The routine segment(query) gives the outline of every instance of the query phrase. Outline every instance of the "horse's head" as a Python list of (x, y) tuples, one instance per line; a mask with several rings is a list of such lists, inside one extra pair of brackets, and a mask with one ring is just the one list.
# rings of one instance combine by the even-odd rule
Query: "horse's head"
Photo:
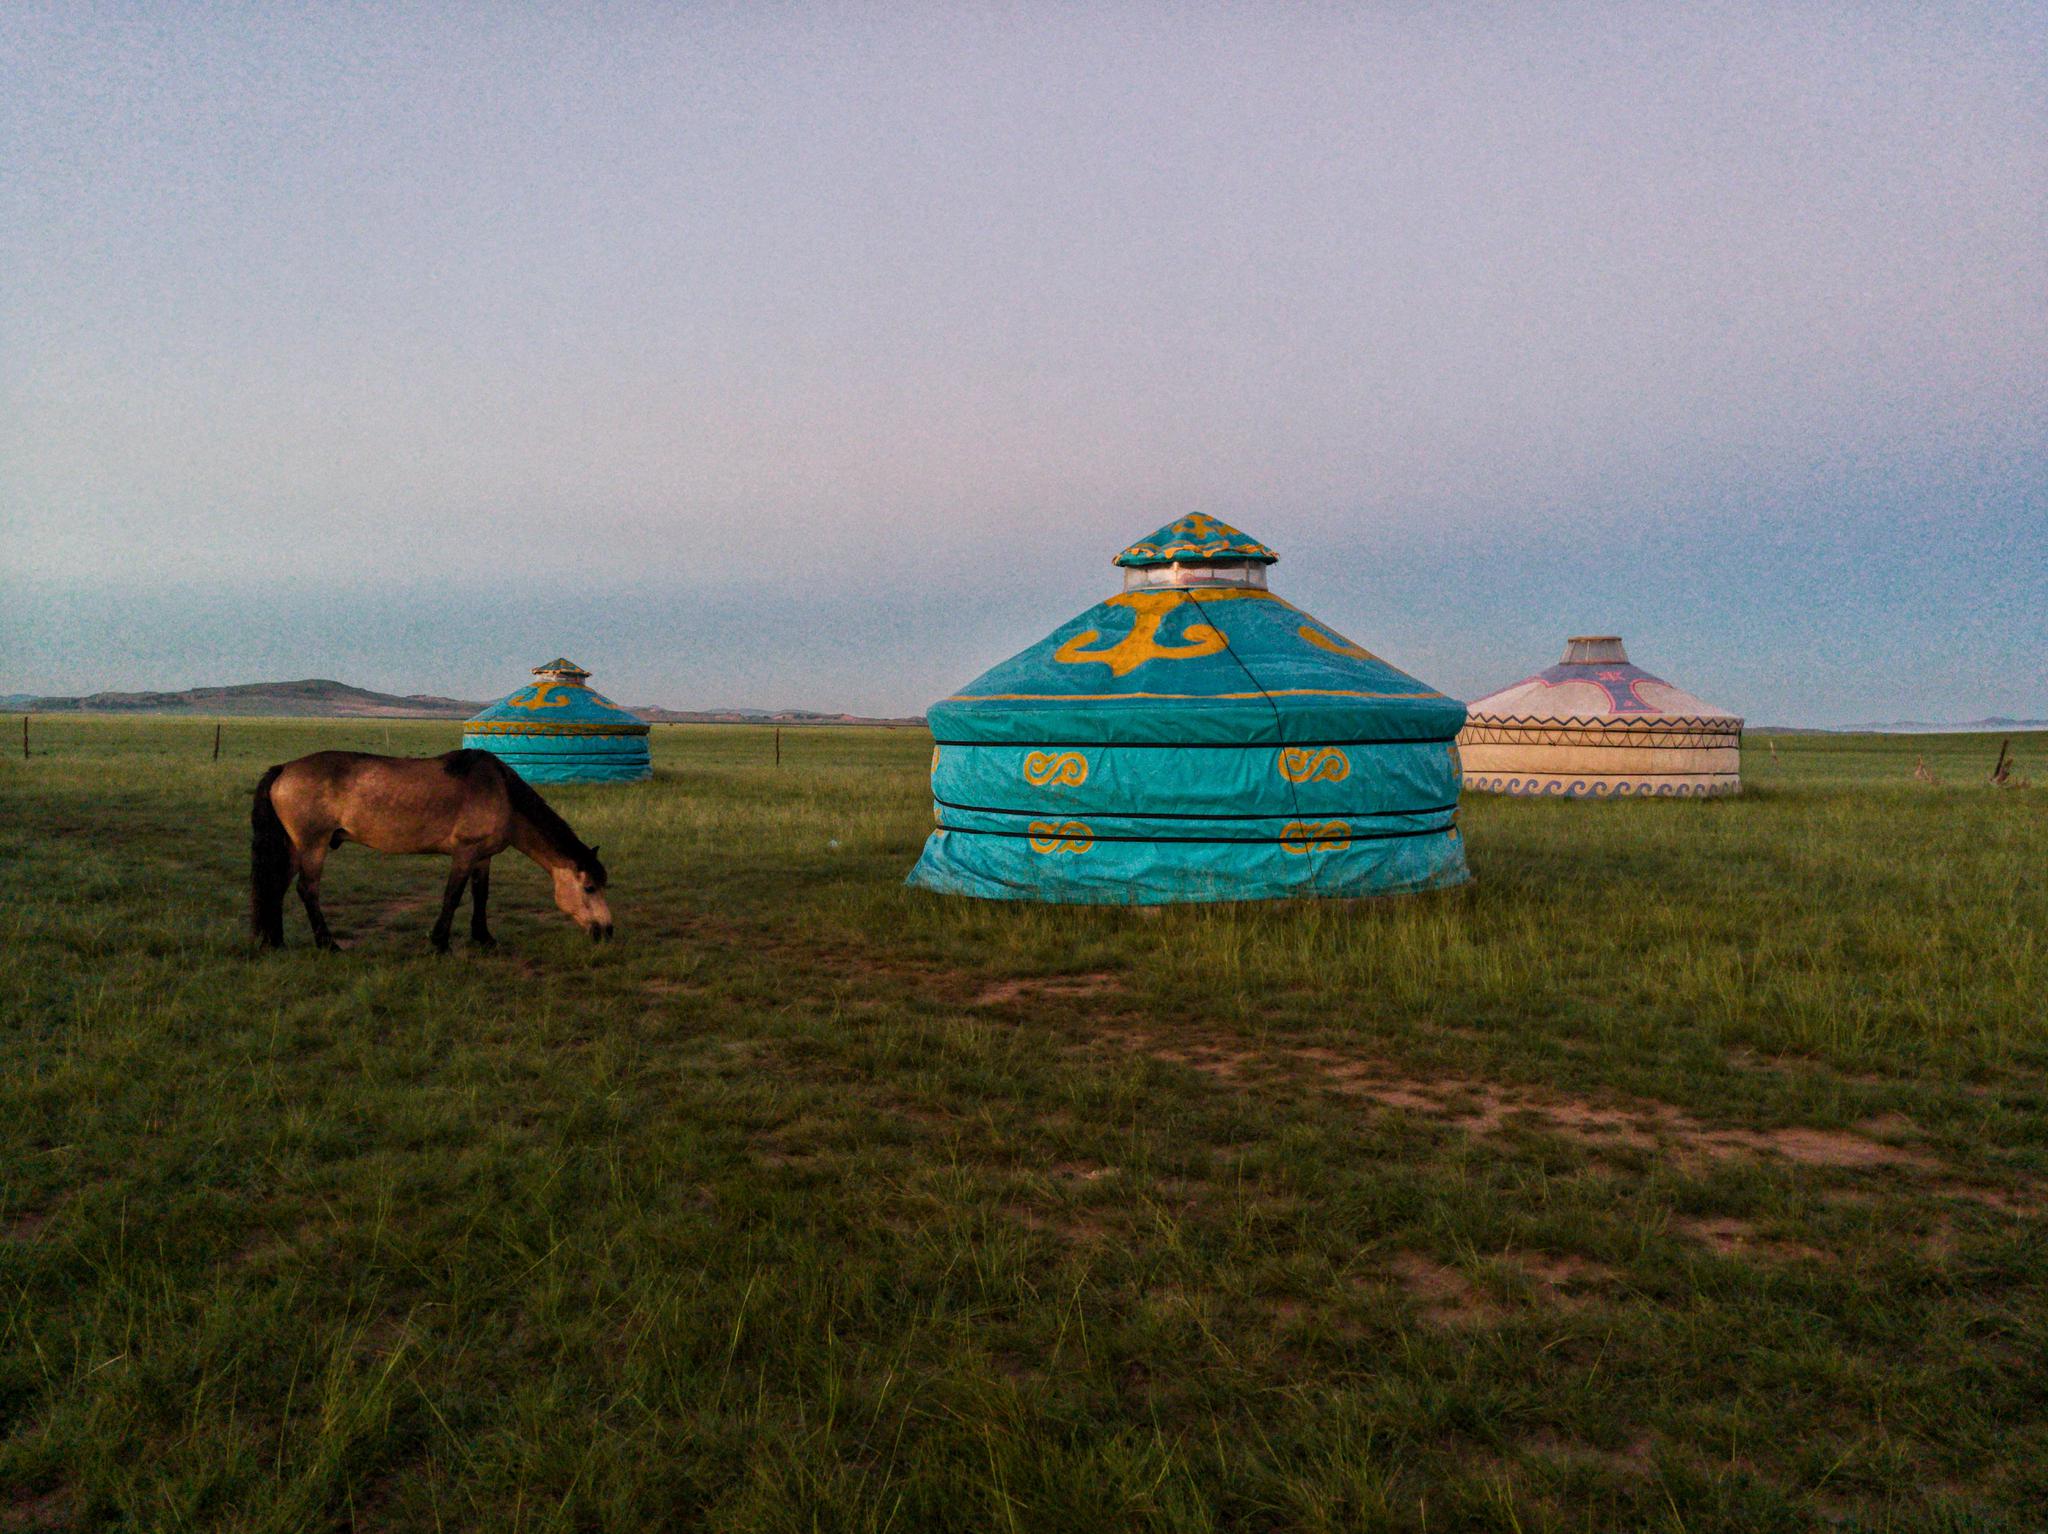
[(586, 854), (552, 870), (555, 900), (559, 908), (589, 934), (594, 942), (608, 941), (614, 933), (614, 923), (604, 891), (608, 881), (608, 875), (593, 846)]

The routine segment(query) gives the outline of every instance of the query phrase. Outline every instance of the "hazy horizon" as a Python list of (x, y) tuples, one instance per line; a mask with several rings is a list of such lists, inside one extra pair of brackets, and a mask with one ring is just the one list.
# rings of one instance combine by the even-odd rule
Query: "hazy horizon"
[(1174, 515), (1207, 510), (1278, 547), (1274, 589), (1447, 693), (1470, 699), (1554, 661), (1568, 632), (1621, 632), (1637, 663), (1761, 724), (2048, 715), (2048, 6), (1556, 9), (1464, 13), (1122, 6), (1044, 13), (735, 7), (288, 13), (260, 7), (20, 5), (0, 39), (0, 692), (76, 693), (328, 676), (381, 690), (492, 698), (562, 652), (622, 702), (912, 714), (1115, 588), (1111, 554)]

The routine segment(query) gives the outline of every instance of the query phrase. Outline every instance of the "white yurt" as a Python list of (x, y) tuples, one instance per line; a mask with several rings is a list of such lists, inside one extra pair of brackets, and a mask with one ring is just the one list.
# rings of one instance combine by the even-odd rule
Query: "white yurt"
[(1739, 792), (1741, 719), (1631, 664), (1619, 636), (1580, 636), (1569, 639), (1563, 661), (1469, 705), (1467, 722), (1458, 738), (1465, 789), (1510, 794), (1579, 797), (1696, 796)]

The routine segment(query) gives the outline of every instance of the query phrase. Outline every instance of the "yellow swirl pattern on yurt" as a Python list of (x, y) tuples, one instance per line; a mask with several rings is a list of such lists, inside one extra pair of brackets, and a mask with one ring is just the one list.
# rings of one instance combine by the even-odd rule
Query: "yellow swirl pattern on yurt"
[(1332, 852), (1345, 850), (1352, 844), (1348, 822), (1333, 819), (1326, 821), (1289, 821), (1282, 831), (1281, 839), (1285, 852), (1296, 854), (1306, 854), (1313, 851)]
[(1086, 757), (1079, 752), (1062, 752), (1052, 755), (1034, 750), (1025, 758), (1022, 769), (1023, 777), (1033, 786), (1044, 786), (1054, 783), (1076, 786), (1084, 784), (1090, 771)]
[(1172, 560), (1259, 559), (1273, 563), (1279, 556), (1232, 525), (1198, 512), (1182, 518), (1150, 538), (1131, 545), (1117, 557), (1116, 563), (1129, 564), (1144, 560)]
[(1360, 660), (1378, 660), (1377, 656), (1360, 646), (1332, 633), (1327, 633), (1312, 625), (1304, 624), (1298, 628), (1299, 635), (1310, 644), (1332, 653)]
[(575, 684), (549, 681), (534, 684), (524, 695), (516, 695), (506, 700), (508, 706), (531, 710), (546, 708), (567, 708), (571, 701), (567, 696), (552, 696), (558, 692), (564, 693), (575, 688)]
[(1107, 665), (1114, 676), (1121, 677), (1152, 660), (1186, 660), (1217, 654), (1228, 646), (1222, 632), (1205, 623), (1190, 623), (1181, 635), (1186, 644), (1166, 645), (1158, 642), (1158, 631), (1169, 613), (1184, 602), (1183, 594), (1175, 592), (1127, 592), (1108, 598), (1108, 605), (1132, 608), (1136, 616), (1131, 631), (1115, 643), (1098, 649), (1088, 648), (1101, 638), (1098, 630), (1086, 630), (1063, 643), (1055, 653), (1055, 661), (1065, 664), (1097, 662)]
[(1349, 776), (1351, 767), (1348, 756), (1337, 747), (1323, 747), (1313, 751), (1300, 747), (1288, 747), (1279, 752), (1277, 765), (1280, 776), (1291, 782), (1300, 783), (1321, 780), (1340, 782)]
[(935, 774), (941, 760), (941, 747), (935, 744), (933, 748), (930, 764), (930, 773)]
[(1093, 844), (1092, 830), (1082, 822), (1071, 820), (1062, 822), (1031, 821), (1029, 843), (1033, 850), (1042, 854), (1061, 853), (1085, 853)]

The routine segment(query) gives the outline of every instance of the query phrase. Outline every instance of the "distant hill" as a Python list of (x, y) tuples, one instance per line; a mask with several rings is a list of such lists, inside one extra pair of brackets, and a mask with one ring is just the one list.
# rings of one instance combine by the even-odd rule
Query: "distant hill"
[(1845, 727), (1838, 733), (1993, 733), (2003, 731), (2024, 732), (2048, 729), (2048, 720), (2033, 720), (1991, 716), (1977, 720), (1955, 723), (1934, 723), (1911, 721), (1876, 723)]
[[(88, 713), (467, 720), (487, 704), (432, 695), (391, 695), (325, 679), (188, 689), (180, 692), (108, 691), (77, 697), (0, 694), (0, 710), (41, 713)], [(922, 718), (871, 719), (844, 713), (743, 708), (691, 711), (641, 705), (632, 711), (651, 723), (684, 724), (744, 723), (790, 725), (919, 725)]]
[(2003, 716), (1992, 716), (1976, 720), (1961, 722), (1943, 722), (1901, 721), (1830, 727), (1798, 726), (1760, 726), (1751, 728), (1748, 733), (1763, 734), (1823, 733), (1854, 734), (1915, 734), (2018, 733), (2048, 730), (2048, 720), (2011, 718)]
[(431, 695), (390, 695), (323, 678), (294, 681), (197, 688), (176, 692), (102, 692), (80, 697), (36, 697), (18, 706), (33, 712), (64, 712), (447, 719), (465, 719), (480, 710), (485, 704)]

